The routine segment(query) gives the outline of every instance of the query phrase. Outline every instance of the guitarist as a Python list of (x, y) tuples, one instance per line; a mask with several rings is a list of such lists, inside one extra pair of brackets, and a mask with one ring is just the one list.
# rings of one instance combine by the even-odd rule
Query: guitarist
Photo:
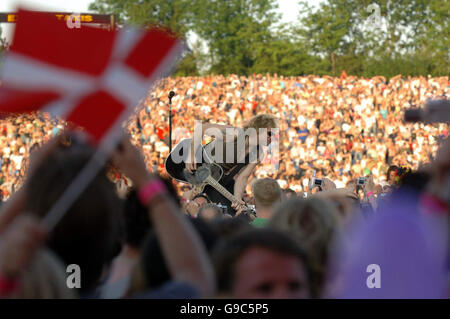
[[(236, 129), (235, 127), (227, 125), (204, 123), (197, 127), (194, 131), (195, 135), (192, 141), (190, 149), (191, 151), (190, 158), (185, 164), (187, 171), (191, 173), (195, 172), (197, 168), (197, 164), (194, 159), (194, 140), (201, 141), (209, 129), (218, 129), (221, 133), (222, 137), (218, 137), (204, 147), (209, 150), (213, 158), (216, 153), (217, 147), (223, 147), (222, 153), (224, 158), (215, 162), (222, 167), (224, 174), (219, 183), (223, 186), (240, 201), (232, 203), (226, 198), (211, 186), (207, 185), (204, 190), (212, 202), (219, 203), (228, 207), (228, 213), (234, 215), (234, 210), (239, 212), (245, 207), (242, 198), (250, 176), (255, 170), (258, 163), (262, 160), (259, 143), (251, 142), (249, 136), (245, 134), (245, 147), (239, 147), (239, 134), (243, 134), (247, 129), (252, 128), (256, 130), (257, 134), (257, 141), (259, 141), (259, 128), (267, 129), (267, 140), (265, 145), (269, 145), (272, 141), (273, 129), (278, 128), (278, 121), (274, 116), (266, 114), (260, 114), (252, 118), (246, 123), (242, 129), (233, 130), (238, 134), (230, 135), (230, 129)], [(234, 156), (227, 156), (227, 148), (234, 150)], [(249, 160), (253, 158), (258, 161)], [(250, 156), (253, 152), (257, 153)]]

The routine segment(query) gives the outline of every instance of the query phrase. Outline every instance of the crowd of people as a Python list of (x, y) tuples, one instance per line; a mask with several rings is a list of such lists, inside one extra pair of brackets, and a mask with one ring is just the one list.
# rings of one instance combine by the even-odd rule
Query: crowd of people
[[(422, 105), (430, 98), (449, 98), (449, 78), (383, 78), (361, 79), (344, 75), (339, 78), (311, 76), (291, 78), (257, 75), (245, 77), (231, 75), (194, 78), (165, 78), (151, 91), (144, 104), (123, 128), (128, 134), (112, 154), (109, 162), (82, 193), (54, 228), (42, 221), (54, 204), (95, 151), (94, 147), (83, 142), (64, 121), (50, 118), (48, 114), (28, 114), (2, 119), (0, 123), (1, 166), (0, 185), (3, 202), (0, 208), (0, 297), (11, 298), (389, 298), (450, 298), (450, 142), (446, 124), (405, 124), (402, 120), (405, 108)], [(186, 185), (172, 182), (164, 170), (164, 161), (168, 154), (168, 92), (177, 92), (172, 101), (174, 131), (173, 143), (192, 136), (195, 120), (241, 127), (254, 115), (264, 113), (275, 115), (279, 121), (278, 152), (270, 153), (258, 167), (242, 198), (253, 210), (240, 210), (233, 216), (203, 193), (196, 193)], [(81, 279), (69, 287), (67, 269), (74, 266), (81, 268)], [(314, 184), (314, 177), (322, 181), (320, 185)], [(364, 177), (364, 183), (359, 184), (358, 177)]]
[[(181, 199), (173, 183), (149, 171), (141, 153), (126, 135), (112, 155), (110, 161), (85, 189), (55, 227), (45, 223), (45, 217), (58, 199), (95, 152), (95, 148), (79, 140), (77, 134), (66, 131), (33, 150), (23, 183), (0, 208), (0, 298), (282, 298), (450, 298), (450, 182), (450, 139), (445, 141), (430, 165), (418, 171), (394, 172), (400, 178), (383, 199), (371, 177), (363, 186), (364, 202), (352, 188), (338, 189), (329, 178), (317, 192), (311, 191), (307, 198), (282, 188), (274, 178), (258, 178), (251, 186), (255, 212), (240, 211), (235, 217), (226, 214), (203, 194)], [(133, 183), (120, 197), (111, 177), (111, 172), (120, 171)], [(198, 208), (197, 212), (186, 208), (186, 200)], [(72, 269), (81, 269), (78, 274)]]
[[(97, 31), (91, 28), (69, 31), (62, 23), (60, 29), (43, 15), (20, 10), (13, 45), (1, 63), (6, 67), (0, 75), (0, 190), (0, 299), (219, 299), (239, 305), (231, 299), (420, 298), (450, 299), (450, 142), (447, 119), (437, 117), (432, 125), (419, 118), (414, 124), (404, 121), (405, 110), (425, 106), (430, 100), (440, 99), (441, 112), (450, 106), (450, 77), (359, 77), (343, 73), (337, 77), (313, 75), (287, 77), (276, 74), (212, 75), (189, 77), (166, 77), (155, 83), (122, 128), (116, 123), (141, 98), (142, 86), (170, 68), (183, 47), (182, 39), (157, 29)], [(165, 165), (172, 146), (197, 134), (199, 126), (203, 145), (212, 146), (214, 153), (231, 154), (228, 161), (204, 166), (191, 162), (180, 165), (177, 179), (167, 172)], [(24, 110), (53, 110), (83, 125), (84, 129), (45, 113)], [(271, 129), (271, 134), (258, 134), (258, 146), (242, 130)], [(223, 133), (228, 128), (241, 128), (240, 133), (218, 137), (206, 132), (207, 128)], [(271, 302), (245, 303), (249, 306), (263, 306), (262, 314), (270, 313)], [(255, 162), (248, 159), (262, 149), (266, 155)], [(100, 10), (114, 1), (96, 1)], [(100, 145), (85, 137), (93, 131)], [(164, 314), (170, 318), (174, 307), (166, 307)], [(194, 141), (185, 156), (194, 156)], [(105, 113), (109, 102), (114, 114)], [(1, 111), (18, 112), (12, 116)]]
[[(0, 215), (0, 296), (16, 298), (196, 298), (200, 297), (245, 298), (450, 297), (449, 208), (449, 145), (447, 124), (405, 124), (402, 119), (406, 108), (423, 105), (428, 98), (449, 98), (448, 78), (394, 78), (387, 82), (382, 77), (363, 79), (343, 76), (339, 78), (310, 76), (293, 78), (257, 75), (245, 78), (231, 75), (196, 78), (165, 78), (152, 90), (144, 104), (124, 127), (130, 138), (112, 156), (111, 163), (93, 181), (54, 229), (47, 229), (41, 220), (94, 152), (90, 146), (81, 147), (72, 140), (69, 124), (43, 113), (19, 115), (2, 119), (0, 125), (1, 162), (0, 185), (3, 202)], [(170, 181), (164, 169), (164, 161), (168, 154), (168, 93), (171, 89), (177, 93), (172, 99), (173, 121), (173, 144), (192, 136), (196, 120), (239, 127), (258, 113), (274, 114), (279, 120), (278, 151), (269, 153), (251, 178), (243, 198), (254, 210), (239, 210), (234, 217), (203, 193), (197, 194), (187, 185)], [(387, 270), (390, 281), (383, 280), (383, 291), (366, 289), (378, 280), (366, 285), (367, 272), (357, 272), (373, 264)], [(69, 288), (66, 281), (68, 265), (76, 265), (83, 269), (78, 290)], [(320, 187), (314, 184), (314, 177), (322, 180)], [(363, 176), (365, 180), (360, 186), (356, 179)]]
[(12, 195), (22, 184), (26, 169), (30, 153), (33, 149), (41, 145), (60, 132), (66, 127), (66, 123), (60, 120), (52, 118), (48, 113), (41, 113), (37, 114), (26, 114), (13, 116), (9, 116), (0, 120), (0, 163), (1, 167), (0, 178), (0, 196), (4, 201)]
[[(422, 106), (429, 98), (448, 98), (450, 94), (449, 77), (435, 78), (403, 78), (399, 76), (386, 81), (382, 76), (366, 79), (343, 75), (339, 78), (324, 76), (285, 77), (274, 75), (255, 75), (247, 77), (232, 75), (220, 76), (165, 78), (156, 85), (135, 117), (131, 118), (127, 128), (133, 139), (133, 143), (142, 150), (149, 170), (165, 174), (164, 162), (169, 153), (169, 104), (168, 95), (171, 90), (176, 94), (172, 99), (173, 126), (172, 141), (173, 146), (184, 138), (192, 137), (195, 121), (225, 124), (241, 127), (243, 123), (256, 114), (265, 113), (274, 115), (280, 119), (280, 128), (277, 151), (267, 156), (254, 175), (258, 178), (270, 177), (276, 179), (283, 189), (290, 188), (297, 192), (307, 192), (310, 180), (315, 170), (317, 177), (328, 177), (341, 189), (357, 177), (371, 175), (377, 184), (384, 181), (389, 165), (404, 166), (416, 169), (429, 162), (437, 150), (440, 141), (448, 136), (448, 124), (423, 125), (423, 123), (405, 124), (402, 117), (406, 108)], [(65, 122), (50, 118), (45, 114), (33, 114), (0, 120), (0, 162), (2, 166), (0, 178), (0, 190), (5, 200), (21, 183), (30, 147), (35, 144), (40, 145), (65, 127)]]
[(271, 177), (278, 180), (282, 188), (290, 188), (298, 192), (307, 192), (309, 181), (315, 169), (317, 177), (329, 177), (340, 188), (358, 176), (372, 175), (377, 183), (384, 181), (389, 165), (406, 166), (415, 169), (428, 162), (436, 152), (440, 140), (448, 137), (448, 128), (446, 124), (429, 125), (403, 123), (403, 114), (407, 108), (423, 106), (429, 98), (448, 98), (450, 94), (449, 77), (435, 78), (403, 78), (399, 76), (386, 81), (382, 76), (367, 79), (344, 75), (339, 78), (324, 76), (285, 77), (274, 75), (255, 75), (247, 77), (234, 75), (220, 76), (165, 78), (149, 95), (146, 104), (130, 124), (129, 129), (136, 144), (143, 148), (150, 167), (164, 173), (163, 163), (169, 151), (168, 138), (169, 92), (173, 90), (176, 94), (172, 100), (173, 126), (173, 144), (184, 138), (192, 137), (195, 121), (227, 124), (240, 127), (255, 114), (273, 114), (280, 119), (279, 151), (266, 159), (257, 169), (255, 178)]

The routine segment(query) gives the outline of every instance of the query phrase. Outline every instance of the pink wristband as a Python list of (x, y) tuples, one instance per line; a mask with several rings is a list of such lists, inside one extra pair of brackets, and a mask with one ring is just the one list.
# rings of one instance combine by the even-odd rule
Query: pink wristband
[(4, 276), (0, 274), (0, 296), (9, 294), (15, 291), (19, 286), (19, 281), (16, 279), (11, 279)]
[(368, 197), (374, 194), (374, 193), (375, 192), (371, 191), (367, 193), (367, 197)]
[(162, 181), (158, 179), (159, 180), (152, 180), (145, 184), (138, 192), (138, 197), (141, 203), (145, 206), (147, 206), (156, 195), (162, 194), (167, 192), (167, 189), (165, 185)]

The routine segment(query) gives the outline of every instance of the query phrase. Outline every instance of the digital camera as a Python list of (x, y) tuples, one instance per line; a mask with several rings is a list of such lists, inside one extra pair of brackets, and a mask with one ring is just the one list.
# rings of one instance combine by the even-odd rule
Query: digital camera
[(357, 185), (362, 186), (364, 186), (366, 182), (366, 179), (363, 177), (359, 177), (357, 183)]
[(322, 187), (323, 185), (323, 180), (319, 178), (314, 178), (313, 185), (315, 186)]

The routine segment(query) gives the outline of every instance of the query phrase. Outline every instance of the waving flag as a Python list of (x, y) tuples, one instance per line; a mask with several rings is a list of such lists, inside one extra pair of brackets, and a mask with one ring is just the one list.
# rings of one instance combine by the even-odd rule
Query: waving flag
[(70, 28), (63, 22), (56, 20), (52, 14), (20, 10), (11, 48), (3, 61), (0, 73), (0, 113), (20, 113), (32, 111), (45, 111), (84, 128), (100, 147), (53, 206), (43, 221), (49, 230), (55, 226), (105, 163), (108, 157), (108, 152), (116, 143), (122, 132), (121, 126), (142, 98), (146, 96), (151, 86), (157, 78), (164, 75), (172, 66), (183, 48), (184, 44), (170, 33), (159, 29), (148, 30), (126, 29), (110, 31), (90, 27)]
[(172, 66), (183, 47), (183, 43), (167, 31), (161, 30), (148, 30), (126, 29), (110, 31), (85, 26), (79, 29), (67, 27), (66, 23), (56, 20), (51, 14), (20, 10), (11, 48), (3, 61), (0, 73), (0, 113), (19, 113), (31, 111), (45, 111), (82, 127), (98, 142), (108, 140), (114, 136), (123, 122), (132, 112), (142, 98), (146, 96), (152, 84), (159, 77), (164, 75)]

